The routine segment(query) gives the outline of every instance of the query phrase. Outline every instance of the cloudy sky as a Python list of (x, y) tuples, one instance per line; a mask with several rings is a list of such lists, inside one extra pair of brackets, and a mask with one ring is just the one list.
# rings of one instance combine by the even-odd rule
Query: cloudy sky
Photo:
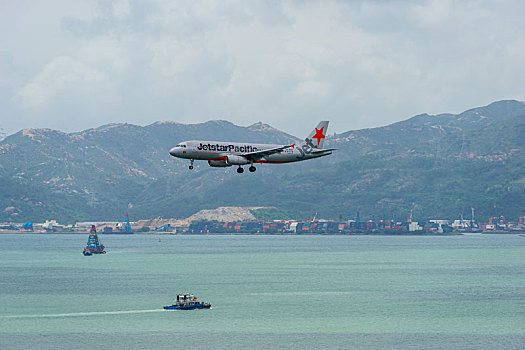
[(384, 125), (422, 113), (455, 113), (503, 99), (525, 100), (525, 2), (521, 0), (437, 1), (225, 1), (184, 1), (158, 0), (144, 1), (0, 0), (0, 126), (7, 135), (31, 126), (77, 131), (114, 122), (126, 122), (144, 125), (160, 120), (195, 123), (213, 119), (226, 119), (242, 126), (261, 121), (297, 136), (305, 135), (319, 119), (331, 120), (330, 133)]

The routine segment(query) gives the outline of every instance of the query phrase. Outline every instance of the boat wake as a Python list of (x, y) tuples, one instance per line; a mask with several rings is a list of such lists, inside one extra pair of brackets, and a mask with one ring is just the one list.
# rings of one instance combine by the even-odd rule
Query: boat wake
[(162, 309), (152, 309), (150, 310), (130, 310), (112, 311), (90, 312), (65, 313), (55, 314), (37, 314), (29, 315), (31, 314), (23, 315), (0, 315), (0, 319), (19, 318), (50, 318), (73, 317), (84, 317), (88, 316), (109, 315), (132, 314), (150, 313), (161, 312), (165, 311)]

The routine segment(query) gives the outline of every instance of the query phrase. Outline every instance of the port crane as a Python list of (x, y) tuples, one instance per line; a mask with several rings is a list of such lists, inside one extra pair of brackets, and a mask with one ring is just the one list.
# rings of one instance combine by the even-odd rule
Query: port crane
[(125, 217), (124, 220), (121, 219), (115, 211), (115, 215), (116, 215), (119, 222), (116, 227), (119, 231), (127, 233), (133, 233), (131, 227), (131, 225), (129, 219), (128, 212), (125, 213)]

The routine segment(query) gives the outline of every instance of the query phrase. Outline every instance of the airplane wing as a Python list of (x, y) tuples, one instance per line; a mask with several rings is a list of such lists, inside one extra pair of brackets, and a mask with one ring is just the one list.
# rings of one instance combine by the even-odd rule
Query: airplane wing
[(252, 159), (254, 160), (262, 158), (276, 153), (280, 153), (285, 149), (295, 146), (295, 144), (293, 145), (289, 145), (278, 147), (262, 150), (253, 152), (243, 153), (239, 155), (242, 156), (248, 159)]

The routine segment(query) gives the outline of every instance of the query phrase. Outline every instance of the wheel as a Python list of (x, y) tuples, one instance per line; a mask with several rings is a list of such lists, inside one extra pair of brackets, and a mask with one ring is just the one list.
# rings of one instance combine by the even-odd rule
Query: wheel
[(194, 168), (193, 165), (190, 165), (189, 168), (191, 170)]
[(255, 172), (256, 171), (256, 167), (254, 167), (253, 165), (249, 167), (249, 171), (251, 172)]
[(237, 170), (238, 173), (243, 173), (244, 171), (245, 170), (241, 167), (240, 166)]

